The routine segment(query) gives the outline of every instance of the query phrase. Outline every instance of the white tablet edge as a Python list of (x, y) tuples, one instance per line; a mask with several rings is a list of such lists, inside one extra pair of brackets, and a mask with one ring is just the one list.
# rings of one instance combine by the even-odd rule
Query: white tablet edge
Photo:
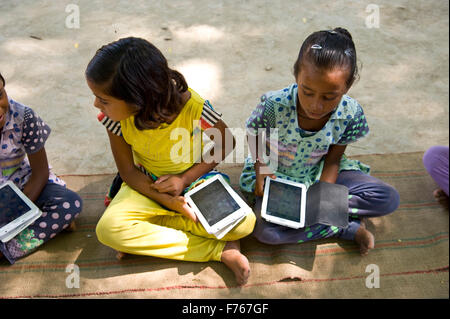
[(1, 185), (0, 188), (1, 189), (9, 185), (16, 193), (30, 208), (28, 212), (17, 218), (15, 220), (0, 228), (0, 239), (5, 237), (10, 231), (20, 226), (22, 223), (35, 217), (39, 217), (43, 214), (36, 205), (27, 197), (23, 193), (13, 182), (9, 181)]
[[(185, 197), (188, 202), (207, 232), (214, 235), (230, 224), (236, 221), (241, 217), (246, 215), (251, 209), (223, 178), (220, 174), (217, 174), (193, 189), (189, 191), (185, 194)], [(213, 225), (209, 225), (208, 223), (190, 196), (195, 193), (217, 180), (220, 181), (225, 188), (232, 197), (238, 204), (241, 208), (226, 217), (220, 221)]]
[(213, 234), (217, 239), (221, 239), (238, 224), (242, 219), (246, 217), (246, 215), (243, 215), (230, 224), (224, 228)]
[(15, 228), (11, 230), (3, 237), (0, 236), (0, 240), (5, 243), (7, 242), (16, 236), (25, 229), (33, 223), (39, 218), (41, 217), (41, 214), (39, 214), (35, 216), (30, 217), (32, 218), (24, 224), (20, 226), (18, 227), (20, 228)]
[(273, 216), (267, 214), (267, 208), (268, 200), (271, 178), (267, 176), (265, 181), (265, 185), (263, 199), (261, 207), (261, 217), (270, 222), (292, 228), (296, 229), (303, 228), (305, 224), (306, 195), (307, 190), (306, 185), (299, 183), (279, 178), (275, 179), (275, 181), (291, 185), (298, 187), (302, 189), (300, 213), (300, 222), (296, 222), (286, 219)]

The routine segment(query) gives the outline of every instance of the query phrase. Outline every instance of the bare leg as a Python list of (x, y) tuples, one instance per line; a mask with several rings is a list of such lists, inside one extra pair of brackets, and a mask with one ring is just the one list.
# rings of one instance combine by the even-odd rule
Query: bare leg
[(239, 285), (243, 285), (246, 284), (250, 275), (250, 267), (248, 259), (240, 252), (240, 246), (239, 241), (230, 241), (226, 243), (226, 244), (221, 257), (221, 261), (235, 274), (236, 280)]

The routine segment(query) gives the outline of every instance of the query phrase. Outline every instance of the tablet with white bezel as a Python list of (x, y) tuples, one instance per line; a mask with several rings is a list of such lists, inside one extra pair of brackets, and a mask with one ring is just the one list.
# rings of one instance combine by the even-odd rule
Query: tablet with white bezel
[(2, 242), (6, 242), (37, 219), (43, 214), (36, 205), (12, 182), (8, 181), (0, 186), (0, 239)]
[(303, 184), (279, 178), (273, 179), (266, 177), (265, 184), (264, 193), (261, 208), (261, 217), (270, 222), (292, 228), (298, 229), (304, 227), (305, 223), (306, 195), (307, 189), (305, 185)]
[[(205, 229), (209, 234), (213, 234), (220, 239), (232, 228), (228, 227), (253, 210), (249, 207), (245, 202), (232, 188), (223, 178), (219, 173), (196, 187), (185, 194), (185, 197), (189, 204), (195, 212), (199, 220)], [(224, 232), (225, 227), (228, 231)]]

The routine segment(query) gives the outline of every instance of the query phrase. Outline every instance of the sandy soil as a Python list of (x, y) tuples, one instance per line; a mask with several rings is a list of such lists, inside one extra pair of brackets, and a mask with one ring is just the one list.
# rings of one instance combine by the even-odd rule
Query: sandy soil
[[(100, 46), (125, 36), (143, 37), (155, 44), (168, 58), (170, 65), (183, 73), (192, 87), (224, 114), (224, 119), (230, 127), (243, 127), (244, 122), (264, 92), (282, 88), (293, 82), (292, 68), (302, 41), (313, 31), (341, 26), (346, 28), (352, 33), (362, 67), (360, 81), (348, 92), (363, 105), (372, 133), (364, 140), (348, 148), (348, 155), (423, 151), (433, 144), (449, 144), (449, 94), (449, 33), (448, 0), (421, 1), (347, 1), (249, 0), (211, 1), (207, 0), (149, 1), (98, 1), (42, 1), (24, 0), (18, 1), (0, 0), (0, 70), (7, 80), (7, 91), (10, 97), (34, 108), (54, 130), (46, 146), (49, 159), (58, 174), (85, 174), (114, 172), (115, 168), (105, 131), (97, 121), (91, 93), (84, 80), (84, 70), (89, 60)], [(69, 3), (78, 5), (80, 12), (80, 28), (67, 28), (65, 19), (74, 12), (64, 11)], [(380, 20), (379, 28), (367, 28), (365, 21), (372, 12), (365, 12), (371, 2), (379, 6)]]

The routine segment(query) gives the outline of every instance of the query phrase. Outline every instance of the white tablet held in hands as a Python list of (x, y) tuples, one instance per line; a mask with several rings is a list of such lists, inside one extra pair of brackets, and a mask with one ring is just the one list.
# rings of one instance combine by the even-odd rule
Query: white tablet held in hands
[(245, 202), (232, 188), (223, 178), (219, 173), (196, 187), (185, 194), (185, 197), (189, 204), (195, 212), (199, 220), (205, 229), (209, 234), (213, 234), (219, 239), (223, 237), (235, 224), (247, 214), (253, 211)]
[(38, 218), (43, 214), (39, 209), (13, 182), (9, 181), (4, 184), (0, 185), (0, 239), (2, 242), (6, 242), (12, 238), (35, 221)]
[(261, 215), (266, 221), (296, 229), (304, 227), (305, 223), (306, 195), (307, 189), (305, 185), (300, 183), (290, 181), (278, 178), (276, 179), (271, 179), (270, 177), (266, 177), (263, 199), (261, 209)]

